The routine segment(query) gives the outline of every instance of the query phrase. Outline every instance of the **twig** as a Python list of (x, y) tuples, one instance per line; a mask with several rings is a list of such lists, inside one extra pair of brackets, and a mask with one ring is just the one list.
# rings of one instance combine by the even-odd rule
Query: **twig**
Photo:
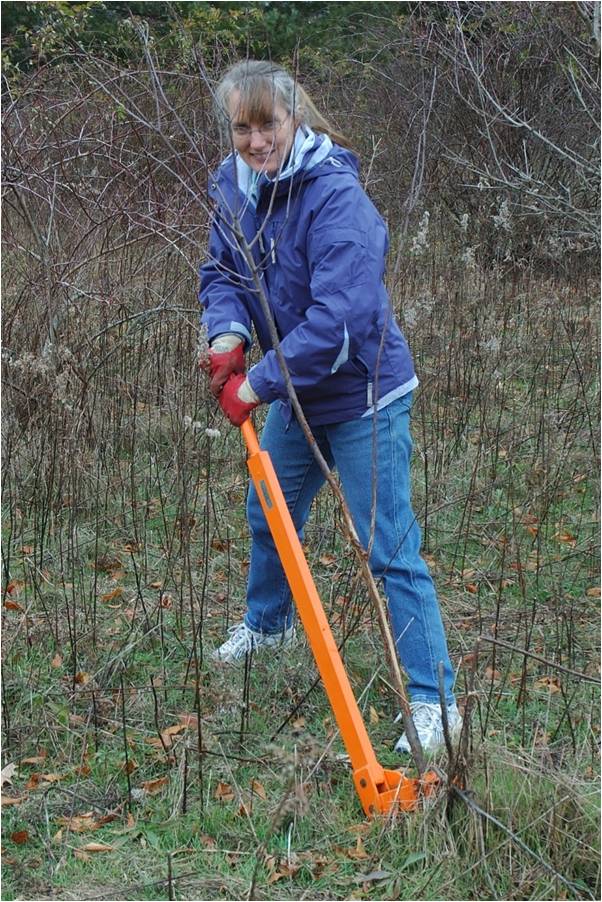
[(444, 674), (444, 666), (442, 661), (438, 662), (438, 684), (442, 723), (444, 737), (449, 763), (449, 770), (452, 775), (455, 769), (454, 764), (454, 751), (449, 728), (449, 722), (446, 698), (445, 697)]
[(121, 698), (122, 720), (122, 728), (124, 745), (125, 763), (124, 769), (126, 774), (128, 795), (128, 811), (131, 811), (132, 807), (132, 794), (129, 763), (126, 723), (125, 704), (125, 693), (123, 677), (123, 671), (120, 674)]
[(513, 645), (512, 644), (487, 635), (480, 635), (478, 641), (486, 641), (512, 651), (539, 661), (555, 669), (582, 680), (593, 684), (599, 686), (601, 685), (601, 680), (578, 671), (573, 670), (564, 666), (551, 661), (539, 655)]

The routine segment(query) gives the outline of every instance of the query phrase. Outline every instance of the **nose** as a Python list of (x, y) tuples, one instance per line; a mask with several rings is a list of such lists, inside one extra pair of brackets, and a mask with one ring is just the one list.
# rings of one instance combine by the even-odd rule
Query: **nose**
[(266, 143), (266, 139), (258, 128), (252, 130), (250, 138), (250, 144), (253, 149), (259, 150), (263, 148)]

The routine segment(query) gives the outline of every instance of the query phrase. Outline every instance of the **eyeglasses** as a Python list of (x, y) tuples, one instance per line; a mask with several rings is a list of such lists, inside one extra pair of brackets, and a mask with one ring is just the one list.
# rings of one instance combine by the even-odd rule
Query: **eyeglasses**
[(232, 131), (235, 137), (242, 139), (250, 138), (254, 132), (259, 132), (263, 138), (270, 139), (281, 129), (285, 121), (275, 120), (268, 121), (258, 128), (252, 128), (246, 125), (240, 125), (236, 124), (232, 126)]

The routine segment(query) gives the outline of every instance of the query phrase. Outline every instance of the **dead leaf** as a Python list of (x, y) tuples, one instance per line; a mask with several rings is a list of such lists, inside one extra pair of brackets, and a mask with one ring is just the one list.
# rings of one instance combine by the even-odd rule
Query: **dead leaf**
[(326, 567), (330, 567), (334, 565), (337, 560), (336, 556), (330, 553), (327, 553), (320, 556), (319, 561), (322, 565)]
[(545, 676), (538, 679), (534, 682), (534, 687), (540, 689), (547, 689), (550, 693), (554, 694), (561, 691), (561, 684), (559, 678), (554, 676)]
[(488, 666), (485, 671), (485, 677), (489, 680), (493, 682), (500, 681), (502, 676), (499, 670), (495, 670)]
[(114, 851), (114, 846), (102, 843), (97, 843), (91, 842), (80, 848), (78, 851), (89, 853), (106, 853)]
[(60, 654), (57, 653), (52, 659), (51, 662), (51, 666), (54, 668), (59, 668), (61, 667), (63, 663), (63, 659)]
[(124, 550), (129, 553), (136, 553), (140, 551), (140, 545), (134, 541), (132, 541), (127, 543), (123, 546)]
[(107, 555), (100, 556), (93, 565), (94, 569), (104, 572), (108, 572), (118, 570), (123, 566), (122, 561), (118, 558)]
[(7, 807), (20, 804), (28, 798), (26, 796), (10, 797), (12, 796), (1, 795), (1, 807)]
[(40, 779), (46, 782), (52, 783), (61, 781), (61, 780), (65, 779), (67, 775), (63, 774), (63, 775), (56, 773), (50, 773), (46, 774), (40, 775)]
[(10, 595), (18, 595), (21, 591), (25, 585), (25, 581), (21, 579), (14, 579), (9, 582), (6, 587), (6, 593)]
[(0, 780), (1, 786), (8, 785), (12, 784), (12, 779), (16, 774), (18, 769), (16, 764), (10, 763), (4, 767), (0, 773)]
[(159, 793), (169, 782), (169, 777), (165, 776), (165, 777), (143, 782), (141, 783), (141, 787), (149, 794), (151, 795)]
[(304, 730), (306, 722), (304, 717), (300, 717), (293, 721), (291, 725), (293, 732), (300, 732)]
[(355, 848), (352, 848), (346, 851), (346, 856), (354, 860), (364, 860), (370, 857), (366, 851), (363, 843), (361, 835), (358, 834)]
[(83, 815), (67, 817), (66, 816), (58, 817), (56, 820), (58, 824), (72, 832), (77, 833), (82, 833), (92, 831), (99, 828), (96, 822), (92, 812)]
[(30, 545), (25, 545), (20, 548), (20, 552), (25, 555), (29, 555), (33, 553), (34, 549), (34, 547)]
[(158, 581), (154, 581), (149, 584), (149, 588), (158, 589), (162, 588), (163, 586), (163, 581), (159, 580)]
[(464, 585), (465, 590), (472, 594), (477, 594), (479, 590), (479, 587), (477, 583), (471, 582)]
[(214, 798), (221, 802), (229, 802), (234, 800), (235, 794), (230, 784), (219, 781), (214, 793)]
[(40, 779), (40, 775), (37, 773), (33, 773), (30, 777), (25, 787), (26, 790), (31, 790), (36, 789), (39, 785)]
[(124, 590), (122, 586), (119, 586), (111, 591), (101, 595), (101, 600), (105, 602), (109, 602), (114, 600), (123, 596)]
[(250, 817), (252, 814), (252, 799), (248, 805), (244, 802), (241, 803), (238, 810), (237, 815), (243, 817)]
[(202, 844), (206, 848), (213, 849), (217, 849), (217, 843), (214, 838), (207, 834), (200, 834), (199, 838)]
[(214, 550), (221, 551), (226, 551), (229, 546), (229, 541), (222, 540), (218, 538), (214, 538), (211, 542), (211, 546)]
[(554, 533), (553, 539), (561, 543), (565, 543), (573, 546), (577, 544), (577, 539), (569, 531), (562, 530), (555, 534)]
[(186, 725), (183, 723), (173, 725), (169, 726), (162, 731), (162, 736), (166, 737), (170, 737), (179, 734), (187, 729)]
[(128, 812), (126, 819), (126, 827), (130, 829), (134, 827), (136, 822), (131, 812)]
[(466, 654), (462, 656), (461, 662), (461, 666), (473, 668), (476, 663), (478, 658), (477, 652), (472, 652)]
[(123, 766), (123, 770), (126, 774), (130, 774), (134, 772), (138, 768), (138, 764), (134, 759), (130, 758)]
[(41, 764), (45, 762), (47, 756), (45, 752), (41, 754), (27, 758), (21, 760), (20, 765), (31, 765), (33, 766)]
[(252, 792), (258, 796), (265, 801), (267, 800), (267, 795), (266, 791), (264, 787), (260, 781), (256, 779), (252, 779), (250, 784)]
[(58, 845), (62, 843), (63, 837), (63, 832), (62, 828), (56, 832), (52, 838), (52, 843)]
[(591, 587), (586, 590), (586, 595), (590, 597), (600, 597), (601, 595), (601, 587), (599, 586), (594, 586), (596, 587)]
[(380, 719), (378, 713), (374, 707), (370, 705), (369, 714), (369, 722), (374, 725), (378, 724)]
[(23, 612), (24, 608), (17, 602), (10, 599), (6, 599), (4, 603), (4, 608), (8, 610), (18, 611)]
[(198, 718), (196, 714), (180, 714), (179, 719), (185, 728), (189, 729), (194, 728), (196, 729), (198, 725)]
[(17, 831), (11, 834), (11, 839), (15, 844), (19, 845), (23, 845), (29, 841), (29, 833), (25, 830), (20, 830), (22, 831)]
[(83, 685), (87, 684), (90, 680), (90, 674), (86, 672), (81, 671), (76, 674), (74, 680), (76, 684)]
[(173, 597), (167, 593), (163, 593), (160, 598), (160, 607), (166, 609), (170, 609), (173, 605)]

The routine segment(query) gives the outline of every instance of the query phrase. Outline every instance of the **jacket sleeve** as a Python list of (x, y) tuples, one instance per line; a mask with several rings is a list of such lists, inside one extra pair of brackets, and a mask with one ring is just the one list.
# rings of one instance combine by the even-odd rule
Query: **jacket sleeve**
[[(301, 391), (311, 388), (335, 372), (358, 353), (378, 314), (379, 287), (383, 277), (387, 238), (386, 229), (382, 220), (359, 184), (354, 180), (342, 185), (334, 184), (315, 213), (306, 236), (306, 245), (310, 276), (309, 292), (311, 299), (303, 321), (282, 340), (281, 346), (295, 389)], [(249, 371), (249, 382), (262, 401), (287, 398), (286, 389), (274, 350), (270, 350), (260, 362)]]
[(207, 328), (209, 343), (222, 333), (235, 333), (243, 336), (246, 348), (252, 343), (251, 320), (246, 299), (246, 290), (236, 269), (232, 247), (229, 243), (227, 231), (216, 216), (211, 226), (207, 261), (200, 267), (200, 282), (199, 299), (203, 309), (201, 321)]

